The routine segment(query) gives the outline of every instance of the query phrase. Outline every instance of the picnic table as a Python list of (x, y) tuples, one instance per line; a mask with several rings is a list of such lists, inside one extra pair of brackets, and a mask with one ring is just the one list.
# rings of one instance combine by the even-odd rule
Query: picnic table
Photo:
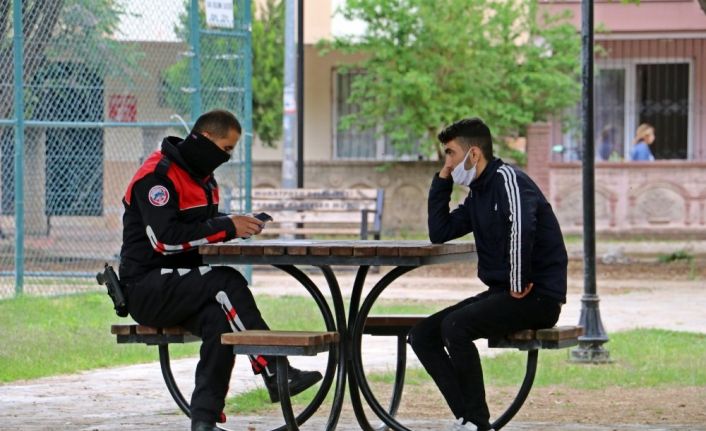
[[(397, 431), (411, 431), (395, 418), (404, 383), (406, 338), (409, 328), (426, 316), (368, 316), (375, 302), (387, 287), (404, 274), (420, 266), (454, 262), (468, 263), (476, 259), (475, 245), (470, 242), (453, 242), (442, 244), (432, 244), (426, 241), (390, 240), (377, 241), (355, 240), (346, 241), (334, 240), (254, 240), (201, 246), (199, 250), (206, 263), (213, 265), (231, 265), (250, 264), (271, 265), (291, 275), (311, 294), (321, 312), (327, 331), (338, 333), (337, 340), (329, 350), (329, 359), (323, 381), (314, 399), (294, 420), (291, 414), (291, 407), (285, 408), (288, 428), (296, 430), (298, 425), (306, 421), (320, 406), (335, 380), (335, 394), (326, 430), (335, 429), (341, 411), (346, 385), (349, 391), (352, 407), (361, 429), (368, 431), (387, 428)], [(535, 377), (539, 349), (560, 349), (576, 345), (583, 330), (580, 326), (564, 326), (537, 330), (526, 330), (487, 339), (490, 348), (510, 348), (528, 352), (524, 379), (516, 395), (504, 412), (500, 414), (492, 424), (493, 428), (499, 430), (510, 421), (522, 406), (530, 391)], [(397, 337), (397, 369), (391, 398), (388, 409), (382, 406), (368, 384), (362, 361), (362, 337), (363, 333), (375, 335), (393, 335)], [(348, 302), (348, 319), (340, 285), (333, 269), (333, 265), (355, 267), (357, 271)], [(302, 266), (317, 266), (324, 275), (333, 306), (332, 312), (321, 290), (302, 270)], [(374, 266), (391, 268), (362, 296), (368, 271)], [(372, 426), (365, 413), (361, 393), (367, 405), (384, 424), (379, 428)]]
[[(335, 393), (327, 429), (334, 429), (341, 411), (346, 385), (348, 387), (353, 410), (362, 429), (368, 430), (373, 429), (366, 416), (360, 394), (380, 419), (392, 429), (407, 430), (393, 418), (394, 413), (384, 409), (376, 399), (367, 382), (362, 363), (361, 340), (368, 312), (381, 292), (403, 274), (421, 266), (453, 262), (471, 262), (475, 257), (475, 247), (473, 243), (467, 242), (432, 244), (426, 241), (306, 240), (254, 240), (201, 246), (198, 251), (203, 255), (205, 263), (213, 265), (231, 265), (250, 264), (271, 265), (291, 275), (310, 293), (316, 302), (322, 315), (327, 331), (337, 331), (340, 335), (337, 348), (331, 350), (328, 365), (319, 391), (310, 405), (298, 418), (297, 422), (302, 423), (315, 411), (336, 378)], [(333, 265), (355, 267), (357, 271), (348, 303), (348, 319), (340, 285), (333, 269)], [(333, 308), (332, 312), (319, 288), (302, 270), (301, 266), (312, 266), (320, 268), (325, 278), (332, 300)], [(371, 266), (393, 267), (383, 275), (366, 296), (362, 297), (366, 277)]]

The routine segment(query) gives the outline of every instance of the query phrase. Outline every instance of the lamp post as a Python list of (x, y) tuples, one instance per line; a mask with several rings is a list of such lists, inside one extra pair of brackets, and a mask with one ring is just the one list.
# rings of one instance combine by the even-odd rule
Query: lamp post
[(609, 339), (603, 327), (600, 315), (599, 302), (596, 286), (595, 255), (595, 199), (594, 156), (594, 136), (593, 45), (593, 0), (582, 0), (582, 120), (584, 147), (582, 165), (583, 199), (584, 286), (584, 293), (582, 299), (582, 307), (579, 323), (584, 329), (584, 335), (579, 338), (579, 346), (571, 351), (571, 360), (575, 362), (600, 363), (610, 362), (609, 352), (603, 346)]

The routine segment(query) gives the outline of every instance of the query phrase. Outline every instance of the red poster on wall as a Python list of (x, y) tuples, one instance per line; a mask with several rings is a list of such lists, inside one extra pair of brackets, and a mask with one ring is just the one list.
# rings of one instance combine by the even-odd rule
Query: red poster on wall
[(109, 98), (109, 105), (108, 114), (109, 120), (120, 122), (136, 122), (137, 114), (137, 101), (135, 95), (111, 95)]

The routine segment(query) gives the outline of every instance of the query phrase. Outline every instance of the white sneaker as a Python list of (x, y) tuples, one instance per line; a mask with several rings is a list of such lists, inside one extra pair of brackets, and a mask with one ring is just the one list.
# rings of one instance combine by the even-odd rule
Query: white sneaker
[(464, 423), (466, 424), (463, 423), (464, 419), (460, 418), (454, 422), (447, 430), (448, 431), (476, 431), (476, 427), (472, 424), (470, 422)]
[[(463, 418), (459, 418), (459, 419), (455, 421), (447, 431), (476, 431), (479, 429), (478, 428), (470, 422), (463, 423), (464, 419)], [(494, 431), (493, 427), (487, 431)]]

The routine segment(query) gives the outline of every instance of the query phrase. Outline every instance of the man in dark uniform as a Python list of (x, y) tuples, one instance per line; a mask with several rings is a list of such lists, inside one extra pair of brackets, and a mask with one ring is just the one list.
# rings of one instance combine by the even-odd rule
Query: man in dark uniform
[[(494, 157), (490, 130), (480, 119), (472, 118), (456, 122), (441, 132), (438, 137), (445, 150), (445, 165), (433, 179), (428, 198), (428, 224), (430, 240), (434, 243), (442, 243), (473, 232), (478, 256), (478, 277), (488, 286), (488, 290), (430, 316), (411, 329), (408, 340), (423, 365), (437, 385), (457, 420), (449, 430), (490, 430), (489, 413), (485, 397), (482, 371), (479, 354), (472, 340), (502, 335), (524, 329), (550, 328), (557, 322), (566, 294), (568, 258), (559, 225), (550, 205), (534, 182), (523, 172)], [(470, 190), (463, 204), (450, 212), (449, 203), (454, 183), (469, 186)]]
[[(213, 171), (228, 160), (242, 133), (240, 124), (232, 113), (221, 110), (215, 110), (201, 115), (186, 138), (166, 137), (160, 149), (151, 154), (134, 176), (124, 196), (123, 241), (119, 273), (126, 290), (129, 313), (140, 324), (162, 327), (178, 325), (201, 337), (202, 343), (191, 402), (192, 431), (210, 431), (221, 430), (215, 424), (226, 420), (222, 412), (234, 362), (232, 347), (220, 344), (220, 334), (231, 331), (229, 320), (216, 299), (218, 291), (224, 291), (234, 308), (233, 321), (237, 330), (267, 329), (245, 279), (238, 271), (229, 267), (204, 265), (198, 250), (198, 245), (248, 237), (261, 233), (263, 222), (251, 216), (222, 214), (218, 212), (219, 194)], [(262, 356), (250, 359), (253, 371), (262, 375), (273, 402), (278, 400), (274, 361)], [(320, 372), (306, 372), (289, 367), (290, 393), (299, 393), (321, 379)]]

